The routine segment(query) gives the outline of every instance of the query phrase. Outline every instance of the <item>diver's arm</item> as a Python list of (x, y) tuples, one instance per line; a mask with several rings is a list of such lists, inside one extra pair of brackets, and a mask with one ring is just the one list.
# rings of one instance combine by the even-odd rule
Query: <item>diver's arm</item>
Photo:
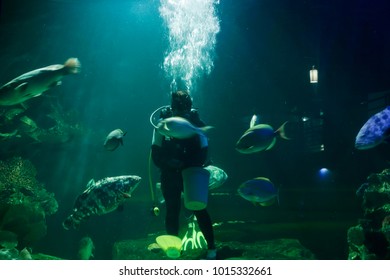
[(197, 110), (196, 109), (192, 109), (190, 115), (190, 122), (194, 125), (198, 127), (203, 127), (207, 125), (201, 120), (201, 119)]

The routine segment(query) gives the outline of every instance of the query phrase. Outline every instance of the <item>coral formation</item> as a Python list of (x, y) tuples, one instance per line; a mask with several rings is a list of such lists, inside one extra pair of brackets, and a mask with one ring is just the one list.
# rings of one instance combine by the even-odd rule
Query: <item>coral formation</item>
[(349, 252), (348, 259), (357, 259), (361, 260), (372, 259), (390, 259), (390, 169), (385, 169), (382, 172), (368, 176), (367, 181), (358, 189), (356, 193), (362, 200), (363, 217), (356, 226), (350, 228), (347, 235), (349, 248)]
[(43, 184), (37, 181), (36, 176), (36, 169), (29, 160), (25, 160), (20, 157), (14, 157), (0, 162), (0, 230), (10, 232), (16, 234), (20, 246), (28, 246), (40, 239), (46, 235), (46, 216), (56, 213), (58, 209), (58, 204), (53, 194), (46, 191)]

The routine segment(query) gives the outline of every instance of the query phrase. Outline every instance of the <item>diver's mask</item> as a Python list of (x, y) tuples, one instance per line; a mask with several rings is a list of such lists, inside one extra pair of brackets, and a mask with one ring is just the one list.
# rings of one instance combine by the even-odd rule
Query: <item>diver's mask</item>
[(174, 114), (174, 115), (181, 116), (183, 115), (180, 115), (186, 112), (190, 112), (192, 107), (192, 99), (188, 92), (182, 91), (172, 92), (171, 105), (171, 107)]

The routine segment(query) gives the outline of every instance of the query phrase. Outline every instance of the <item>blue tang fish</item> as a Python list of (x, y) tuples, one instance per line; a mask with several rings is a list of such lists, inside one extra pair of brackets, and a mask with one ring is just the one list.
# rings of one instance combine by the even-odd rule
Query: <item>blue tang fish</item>
[(389, 141), (390, 131), (390, 105), (388, 107), (374, 115), (370, 117), (362, 127), (358, 133), (355, 140), (355, 148), (359, 150), (364, 150), (373, 148), (377, 146), (382, 143), (386, 143)]
[(238, 152), (245, 154), (250, 154), (263, 151), (270, 150), (275, 145), (277, 136), (287, 140), (289, 139), (285, 134), (284, 128), (287, 122), (286, 122), (278, 129), (274, 131), (273, 127), (267, 124), (257, 124), (257, 118), (255, 114), (251, 120), (250, 124), (250, 128), (244, 132), (237, 142), (235, 147)]
[(70, 228), (77, 229), (81, 222), (93, 215), (101, 215), (109, 213), (117, 209), (129, 198), (130, 198), (132, 193), (138, 186), (141, 180), (141, 177), (134, 175), (122, 175), (124, 176), (108, 177), (95, 182), (93, 179), (90, 180), (85, 191), (77, 197), (71, 214), (67, 217), (63, 223), (64, 229), (69, 230)]
[(268, 178), (262, 177), (258, 177), (251, 180), (246, 181), (239, 186), (238, 191), (239, 195), (246, 200), (250, 201), (256, 205), (264, 206), (268, 206), (274, 204), (278, 199), (279, 194), (278, 190), (274, 185)]

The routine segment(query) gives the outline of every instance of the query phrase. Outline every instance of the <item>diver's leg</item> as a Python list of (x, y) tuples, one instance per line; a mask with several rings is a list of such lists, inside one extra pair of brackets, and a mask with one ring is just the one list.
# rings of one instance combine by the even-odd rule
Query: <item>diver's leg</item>
[(179, 218), (181, 203), (181, 189), (182, 183), (181, 173), (174, 172), (166, 172), (162, 174), (161, 179), (161, 187), (162, 193), (164, 197), (166, 206), (166, 210), (165, 225), (167, 234), (172, 235), (178, 236), (179, 232)]
[(204, 210), (194, 211), (195, 216), (196, 216), (199, 226), (206, 240), (208, 245), (208, 249), (215, 249), (214, 232), (212, 226), (212, 222), (208, 212), (206, 209), (202, 209)]

